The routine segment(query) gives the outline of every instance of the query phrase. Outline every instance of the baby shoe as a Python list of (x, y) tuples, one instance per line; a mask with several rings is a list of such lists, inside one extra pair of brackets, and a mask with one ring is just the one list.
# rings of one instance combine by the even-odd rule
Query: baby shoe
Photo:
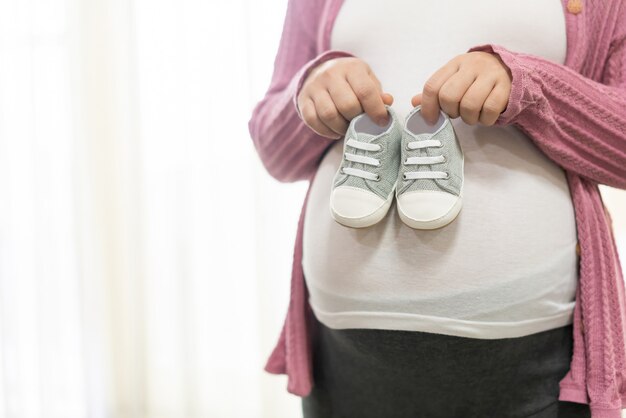
[(433, 125), (428, 124), (422, 116), (421, 105), (416, 107), (406, 116), (402, 134), (401, 147), (401, 161), (396, 188), (396, 197), (398, 213), (403, 223), (415, 229), (435, 229), (445, 226), (454, 220), (462, 207), (462, 200), (464, 156), (453, 127), (448, 115), (441, 111), (437, 122)]
[(330, 211), (333, 218), (342, 225), (355, 228), (368, 227), (378, 222), (386, 215), (394, 197), (394, 190), (398, 174), (400, 158), (400, 143), (402, 132), (401, 122), (393, 109), (386, 105), (389, 114), (387, 126), (383, 127), (379, 126), (364, 113), (357, 116), (352, 119), (345, 135), (342, 162), (333, 179), (330, 200)]

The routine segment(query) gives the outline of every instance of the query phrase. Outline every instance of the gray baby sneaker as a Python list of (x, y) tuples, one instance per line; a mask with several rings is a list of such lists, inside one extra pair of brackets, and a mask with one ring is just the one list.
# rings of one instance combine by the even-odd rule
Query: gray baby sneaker
[(330, 200), (330, 211), (333, 218), (342, 225), (355, 228), (368, 227), (378, 222), (386, 215), (394, 197), (394, 190), (398, 174), (400, 158), (400, 143), (402, 132), (401, 122), (394, 111), (390, 106), (386, 106), (389, 115), (387, 127), (381, 127), (363, 113), (352, 119), (345, 135), (342, 162), (333, 179)]
[(462, 200), (464, 156), (449, 117), (441, 109), (438, 121), (433, 125), (427, 124), (421, 113), (421, 106), (417, 106), (406, 116), (401, 141), (401, 163), (396, 186), (396, 197), (398, 213), (404, 223), (414, 229), (435, 229), (445, 226), (454, 220), (462, 207)]

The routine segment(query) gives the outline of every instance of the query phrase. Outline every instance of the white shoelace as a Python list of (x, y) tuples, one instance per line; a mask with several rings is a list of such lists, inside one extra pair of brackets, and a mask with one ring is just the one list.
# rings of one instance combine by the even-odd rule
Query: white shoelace
[[(404, 180), (423, 179), (448, 179), (449, 173), (442, 171), (410, 171), (404, 173)], [(440, 163), (447, 161), (443, 155), (438, 156), (416, 157), (409, 157), (402, 163), (405, 165), (424, 165)], [(380, 160), (371, 157), (344, 152), (345, 159), (349, 161), (375, 166), (380, 166)], [(433, 147), (439, 148), (443, 146), (440, 140), (430, 140), (412, 141), (407, 144), (408, 148), (412, 150)], [(346, 174), (355, 176), (371, 180), (379, 180), (378, 174), (355, 168), (349, 167), (345, 167), (342, 171)], [(346, 145), (350, 146), (357, 149), (368, 151), (379, 151), (382, 147), (377, 144), (365, 143), (351, 138), (347, 140)]]
[[(447, 172), (441, 171), (410, 171), (404, 173), (404, 180), (421, 179), (447, 179), (449, 175)], [(409, 157), (402, 163), (405, 165), (417, 165), (424, 164), (422, 165), (441, 163), (446, 161), (443, 155), (437, 156), (415, 157)], [(441, 142), (442, 141), (430, 139), (426, 140), (408, 142), (407, 147), (412, 150), (431, 147), (435, 147), (439, 148), (443, 146)]]
[[(366, 164), (366, 165), (379, 166), (380, 164), (380, 160), (362, 155), (358, 155), (346, 152), (344, 153), (345, 159), (349, 161)], [(345, 167), (342, 171), (346, 174), (355, 176), (371, 180), (378, 180), (380, 179), (379, 175), (360, 169), (349, 167)], [(352, 138), (347, 140), (346, 145), (358, 149), (368, 151), (379, 151), (382, 147), (378, 144), (374, 144), (358, 141)]]

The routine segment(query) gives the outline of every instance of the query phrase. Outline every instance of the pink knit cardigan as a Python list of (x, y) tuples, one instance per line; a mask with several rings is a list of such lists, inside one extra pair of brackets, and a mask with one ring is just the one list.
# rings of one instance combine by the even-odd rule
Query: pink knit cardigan
[[(574, 206), (579, 246), (579, 277), (574, 314), (573, 354), (570, 369), (560, 382), (559, 400), (589, 404), (593, 418), (619, 418), (621, 409), (626, 407), (626, 327), (626, 304), (622, 272), (611, 227), (611, 221), (601, 199), (598, 183), (626, 190), (626, 0), (586, 0), (581, 4), (581, 0), (561, 0), (566, 17), (567, 37), (567, 54), (564, 66), (533, 55), (509, 50), (503, 45), (486, 44), (468, 48), (468, 52), (478, 50), (498, 54), (512, 72), (512, 89), (507, 108), (496, 121), (496, 125), (513, 124), (528, 135), (547, 156), (565, 170)], [(309, 70), (327, 59), (353, 55), (344, 51), (330, 50), (330, 32), (343, 0), (289, 0), (287, 12), (269, 89), (255, 107), (248, 125), (255, 148), (269, 174), (283, 183), (309, 179), (309, 187), (322, 157), (334, 140), (319, 136), (304, 124), (296, 108), (296, 97)], [(288, 375), (288, 392), (301, 396), (308, 395), (312, 387), (312, 339), (316, 333), (301, 265), (303, 219), (309, 192), (307, 191), (299, 219), (294, 252), (289, 307), (279, 339), (265, 366), (266, 372)]]

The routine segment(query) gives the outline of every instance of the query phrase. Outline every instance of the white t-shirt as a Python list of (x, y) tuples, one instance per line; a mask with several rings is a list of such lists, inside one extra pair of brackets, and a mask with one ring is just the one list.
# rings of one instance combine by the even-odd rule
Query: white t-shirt
[[(322, 160), (311, 188), (305, 216), (302, 266), (310, 295), (309, 301), (318, 319), (331, 328), (371, 328), (419, 331), (487, 339), (523, 336), (572, 323), (578, 275), (578, 262), (575, 248), (577, 240), (573, 206), (564, 171), (545, 156), (524, 133), (513, 126), (502, 127), (465, 124), (461, 118), (451, 120), (465, 154), (464, 206), (455, 221), (442, 229), (431, 231), (412, 230), (398, 218), (395, 201), (381, 223), (365, 229), (343, 227), (331, 218), (328, 206), (332, 179), (341, 162), (343, 143), (339, 141), (331, 147)], [(441, 0), (433, 1), (397, 0), (346, 0), (338, 14), (331, 37), (331, 48), (350, 52), (369, 63), (385, 89), (395, 97), (394, 108), (403, 120), (411, 109), (410, 98), (420, 92), (427, 79), (449, 60), (473, 46), (487, 43), (500, 44), (513, 51), (530, 53), (561, 64), (565, 62), (566, 46), (565, 17), (560, 1), (528, 0), (522, 2)]]

